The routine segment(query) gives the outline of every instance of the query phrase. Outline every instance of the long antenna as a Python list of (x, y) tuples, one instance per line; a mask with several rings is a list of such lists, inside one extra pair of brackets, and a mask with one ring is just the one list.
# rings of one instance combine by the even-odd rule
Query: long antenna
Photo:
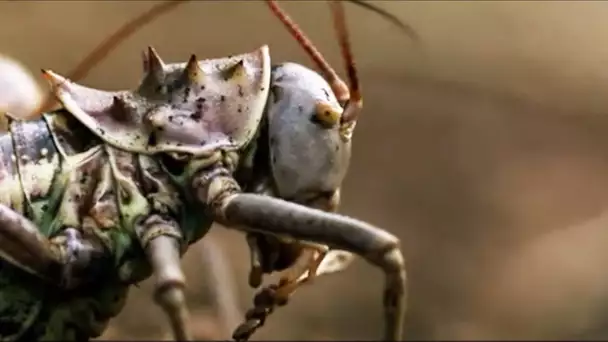
[(399, 28), (408, 37), (415, 42), (420, 42), (420, 38), (416, 30), (408, 24), (400, 20), (399, 18), (385, 10), (371, 3), (361, 0), (347, 0), (350, 2), (367, 10), (369, 10), (379, 15), (387, 20)]
[[(67, 78), (75, 81), (83, 77), (110, 53), (121, 43), (140, 29), (162, 15), (167, 13), (190, 0), (168, 0), (155, 5), (147, 11), (136, 17), (122, 26), (114, 33), (105, 39), (86, 56), (72, 71), (67, 74)], [(397, 17), (374, 5), (361, 0), (347, 0), (347, 1), (378, 14), (400, 28), (413, 40), (418, 40), (418, 35), (410, 26), (400, 21)], [(36, 110), (36, 114), (50, 110), (55, 103), (53, 94), (50, 91), (47, 97), (40, 107)], [(317, 50), (317, 64), (322, 64), (321, 69), (326, 69), (331, 79), (335, 73), (327, 63), (323, 64), (324, 59)], [(346, 86), (337, 84), (335, 93), (340, 98), (340, 94), (344, 98)], [(341, 81), (337, 77), (335, 82)], [(278, 7), (277, 3), (273, 4)]]
[(332, 11), (334, 26), (338, 40), (338, 43), (340, 47), (348, 78), (350, 91), (350, 101), (355, 102), (360, 102), (362, 99), (359, 80), (350, 42), (344, 10), (341, 1), (330, 0), (330, 7)]
[(350, 96), (348, 88), (344, 82), (335, 71), (315, 46), (311, 40), (290, 17), (287, 12), (282, 9), (278, 4), (276, 0), (265, 0), (274, 15), (283, 23), (285, 27), (312, 59), (325, 77), (339, 101), (343, 102), (348, 101)]

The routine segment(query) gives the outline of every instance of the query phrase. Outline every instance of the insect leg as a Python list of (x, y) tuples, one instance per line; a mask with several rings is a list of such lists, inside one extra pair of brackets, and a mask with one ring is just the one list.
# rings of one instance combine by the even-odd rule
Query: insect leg
[(354, 254), (346, 251), (338, 250), (328, 250), (328, 248), (322, 245), (306, 244), (306, 248), (299, 257), (297, 261), (305, 260), (306, 266), (304, 270), (298, 269), (299, 272), (290, 272), (285, 276), (281, 278), (278, 284), (273, 284), (264, 288), (255, 295), (254, 300), (254, 307), (245, 314), (246, 321), (237, 327), (233, 333), (233, 338), (238, 341), (246, 341), (254, 334), (256, 330), (263, 326), (268, 316), (274, 311), (276, 307), (286, 305), (289, 299), (296, 291), (302, 285), (311, 283), (317, 277), (342, 271), (348, 267), (354, 258)]
[(399, 246), (399, 239), (383, 230), (361, 221), (352, 218), (307, 207), (279, 199), (261, 195), (241, 193), (238, 185), (233, 178), (215, 173), (214, 177), (205, 173), (195, 179), (193, 185), (199, 198), (209, 209), (215, 220), (228, 227), (245, 231), (252, 231), (307, 242), (325, 245), (329, 247), (350, 252), (362, 257), (372, 264), (382, 269), (385, 275), (385, 284), (383, 300), (385, 319), (385, 327), (383, 340), (394, 341), (401, 339), (403, 322), (405, 311), (405, 296), (406, 276), (403, 256)]
[[(331, 250), (325, 245), (295, 242), (286, 243), (279, 240), (275, 237), (258, 234), (247, 233), (247, 241), (251, 252), (252, 268), (250, 275), (250, 285), (257, 288), (261, 281), (263, 271), (270, 273), (274, 270), (279, 270), (277, 263), (282, 253), (288, 250), (299, 254), (290, 265), (286, 273), (280, 280), (278, 284), (273, 284), (264, 288), (254, 296), (254, 307), (246, 313), (246, 321), (237, 328), (232, 335), (239, 340), (246, 340), (251, 337), (256, 330), (263, 326), (268, 316), (275, 310), (276, 306), (286, 305), (289, 299), (297, 290), (301, 286), (311, 282), (317, 277), (342, 271), (348, 267), (354, 258), (352, 253), (340, 250)], [(331, 196), (323, 195), (303, 203), (310, 207), (332, 212), (337, 211), (340, 200), (340, 191), (336, 190)], [(264, 188), (254, 192), (272, 196), (272, 191)], [(268, 263), (267, 267), (275, 265), (273, 269), (266, 269), (261, 265)], [(268, 244), (274, 241), (278, 246), (273, 247)], [(275, 258), (267, 262), (266, 258), (272, 258)], [(267, 295), (273, 293), (272, 299)], [(266, 253), (262, 253), (263, 246)], [(262, 254), (266, 257), (262, 260)]]
[(271, 287), (275, 288), (275, 298), (278, 303), (286, 304), (289, 298), (301, 285), (312, 282), (316, 278), (322, 275), (327, 275), (343, 271), (350, 265), (354, 258), (354, 254), (347, 251), (334, 249), (330, 250), (324, 246), (310, 244), (307, 251), (313, 253), (307, 253), (302, 256), (304, 258), (308, 257), (309, 261), (304, 272), (292, 273), (280, 280), (279, 284)]
[(69, 288), (83, 280), (78, 277), (78, 273), (89, 266), (96, 254), (102, 253), (101, 248), (93, 245), (86, 240), (82, 239), (78, 230), (71, 228), (64, 230), (62, 234), (50, 240), (39, 232), (34, 223), (5, 205), (0, 204), (0, 258), (32, 274), (40, 277), (54, 284)]
[(152, 215), (147, 218), (137, 227), (137, 231), (141, 232), (143, 246), (155, 277), (155, 300), (168, 316), (176, 341), (188, 341), (193, 340), (188, 329), (189, 315), (185, 300), (184, 290), (185, 286), (185, 276), (180, 265), (181, 246), (178, 235), (179, 226), (173, 221), (164, 219), (158, 215)]

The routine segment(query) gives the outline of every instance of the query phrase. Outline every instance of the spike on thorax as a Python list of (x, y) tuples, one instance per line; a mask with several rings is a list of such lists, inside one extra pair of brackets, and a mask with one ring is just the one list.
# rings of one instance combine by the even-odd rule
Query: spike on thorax
[(154, 75), (154, 79), (158, 79), (164, 75), (165, 65), (163, 61), (158, 54), (155, 49), (151, 46), (148, 47), (147, 59), (145, 63), (144, 62), (144, 67), (149, 75)]
[(49, 83), (54, 90), (56, 90), (65, 83), (69, 81), (68, 80), (62, 76), (48, 69), (41, 69), (43, 76)]
[(243, 59), (241, 59), (233, 65), (231, 66), (226, 70), (225, 79), (227, 81), (229, 80), (238, 81), (245, 78), (247, 72), (246, 68), (244, 64), (245, 63)]
[(165, 64), (156, 52), (153, 47), (149, 46), (147, 52), (143, 54), (143, 66), (145, 73), (141, 84), (140, 85), (140, 89), (156, 89), (164, 83), (165, 79)]
[(184, 70), (184, 77), (188, 84), (201, 84), (203, 81), (203, 73), (198, 62), (196, 55), (192, 54)]
[(113, 96), (113, 102), (111, 107), (110, 114), (116, 121), (122, 122), (126, 122), (130, 120), (130, 107), (126, 101), (122, 98), (118, 96)]

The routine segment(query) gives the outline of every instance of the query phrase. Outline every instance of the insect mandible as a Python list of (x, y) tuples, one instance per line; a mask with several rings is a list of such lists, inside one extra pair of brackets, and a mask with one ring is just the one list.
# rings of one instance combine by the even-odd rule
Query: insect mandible
[[(151, 47), (145, 59), (146, 74), (137, 90), (110, 92), (81, 86), (48, 70), (43, 72), (64, 109), (43, 115), (42, 119), (33, 122), (11, 121), (9, 134), (0, 137), (4, 188), (0, 208), (0, 257), (9, 264), (2, 263), (0, 314), (3, 337), (18, 339), (41, 338), (86, 339), (100, 334), (108, 320), (120, 310), (129, 286), (153, 274), (156, 278), (156, 299), (169, 316), (177, 340), (189, 340), (188, 315), (183, 292), (185, 281), (178, 261), (189, 245), (203, 237), (214, 221), (249, 234), (253, 265), (250, 283), (259, 285), (261, 274), (291, 265), (310, 251), (305, 271), (263, 291), (256, 302), (266, 307), (249, 315), (249, 321), (235, 333), (235, 339), (246, 339), (272, 305), (283, 303), (299, 285), (314, 277), (343, 269), (356, 253), (382, 269), (387, 277), (383, 299), (386, 322), (384, 340), (399, 340), (405, 305), (405, 268), (398, 241), (393, 235), (360, 221), (332, 213), (338, 206), (340, 185), (348, 167), (352, 135), (362, 104), (356, 71), (352, 60), (341, 2), (330, 2), (351, 85), (346, 85), (274, 0), (266, 2), (317, 63), (323, 76), (293, 62), (272, 66), (266, 45), (245, 55), (199, 61), (194, 54), (186, 64), (165, 64)], [(268, 254), (288, 256), (285, 265), (268, 264)], [(312, 151), (301, 148), (312, 144)]]

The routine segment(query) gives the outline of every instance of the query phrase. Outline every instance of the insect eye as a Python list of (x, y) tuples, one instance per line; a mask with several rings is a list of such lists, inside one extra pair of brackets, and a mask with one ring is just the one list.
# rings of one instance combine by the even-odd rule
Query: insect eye
[(341, 115), (341, 111), (338, 111), (335, 107), (330, 104), (326, 102), (317, 102), (315, 106), (315, 111), (311, 119), (312, 121), (321, 125), (326, 128), (330, 128), (336, 126), (340, 121)]

